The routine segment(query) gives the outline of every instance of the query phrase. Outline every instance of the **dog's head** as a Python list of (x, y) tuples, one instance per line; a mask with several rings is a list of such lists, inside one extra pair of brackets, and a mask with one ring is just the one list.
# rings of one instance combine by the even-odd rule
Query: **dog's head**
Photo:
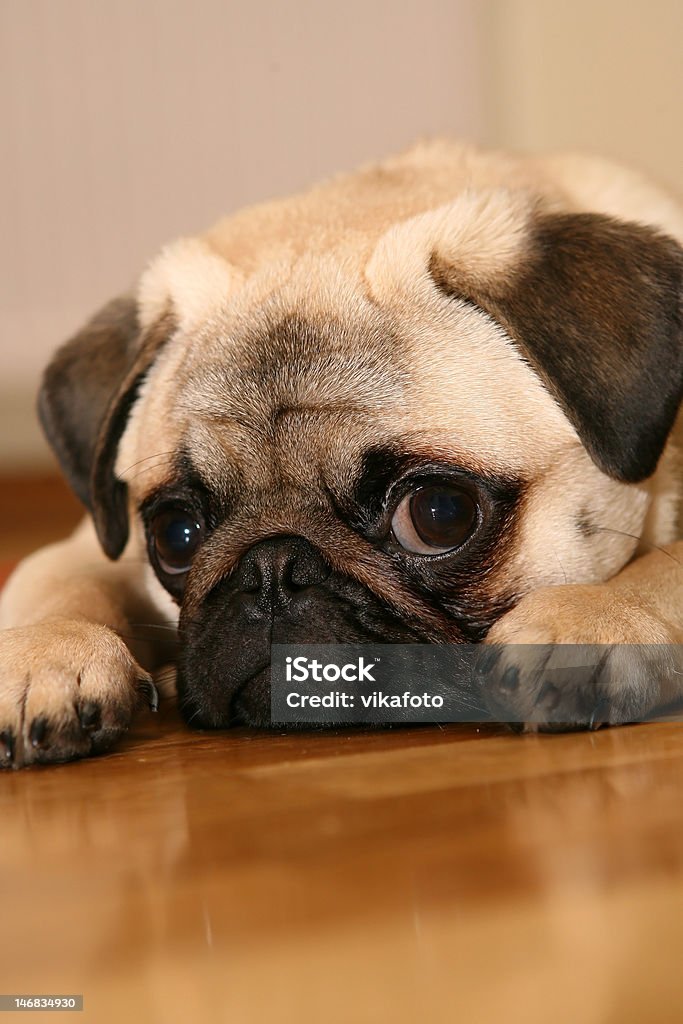
[(637, 187), (625, 187), (623, 206), (634, 218), (621, 220), (606, 200), (595, 211), (561, 182), (564, 164), (539, 164), (440, 145), (423, 148), (286, 202), (267, 204), (223, 222), (207, 235), (169, 247), (146, 271), (137, 294), (111, 303), (58, 353), (46, 374), (39, 403), (43, 424), (72, 486), (91, 511), (105, 552), (148, 557), (155, 582), (179, 604), (182, 645), (179, 679), (182, 708), (197, 725), (269, 721), (269, 656), (271, 642), (477, 641), (523, 594), (537, 586), (606, 579), (627, 562), (642, 537), (660, 543), (671, 538), (676, 493), (667, 444), (683, 390), (683, 251), (671, 237), (637, 222)]

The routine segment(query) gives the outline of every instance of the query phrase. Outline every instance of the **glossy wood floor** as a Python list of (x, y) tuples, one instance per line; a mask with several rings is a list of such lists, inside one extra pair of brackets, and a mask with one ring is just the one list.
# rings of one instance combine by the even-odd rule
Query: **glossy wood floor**
[(167, 1023), (186, 1021), (409, 1024), (420, 1022), (528, 1022), (532, 1024), (653, 1024), (683, 1021), (683, 724), (663, 723), (588, 734), (514, 737), (499, 730), (457, 727), (287, 736), (247, 732), (189, 734), (170, 708), (145, 716), (118, 751), (101, 760), (0, 775), (1, 992), (84, 993), (86, 1012), (75, 1019)]

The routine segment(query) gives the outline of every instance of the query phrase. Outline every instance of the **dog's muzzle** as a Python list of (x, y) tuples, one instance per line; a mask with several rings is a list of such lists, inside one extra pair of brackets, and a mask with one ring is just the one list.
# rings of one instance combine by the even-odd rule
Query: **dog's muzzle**
[(322, 554), (302, 536), (277, 536), (260, 541), (245, 552), (231, 573), (208, 595), (198, 612), (188, 621), (181, 620), (181, 652), (179, 660), (178, 685), (181, 710), (190, 724), (210, 727), (225, 726), (242, 722), (254, 725), (270, 725), (270, 660), (272, 643), (308, 643), (322, 639), (333, 643), (338, 634), (337, 621), (344, 613), (334, 586), (330, 586), (332, 571)]

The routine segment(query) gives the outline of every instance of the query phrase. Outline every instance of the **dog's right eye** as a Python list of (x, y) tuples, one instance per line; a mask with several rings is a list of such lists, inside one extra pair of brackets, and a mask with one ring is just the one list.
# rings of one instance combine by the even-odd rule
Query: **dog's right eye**
[(183, 509), (165, 509), (153, 518), (150, 528), (150, 537), (154, 556), (161, 571), (169, 575), (178, 575), (188, 572), (195, 554), (204, 536), (204, 524), (195, 514)]
[(395, 511), (391, 524), (394, 537), (405, 550), (413, 554), (430, 555), (447, 553), (460, 547), (476, 529), (479, 517), (477, 502), (469, 490), (453, 485), (439, 484), (419, 488), (406, 496)]

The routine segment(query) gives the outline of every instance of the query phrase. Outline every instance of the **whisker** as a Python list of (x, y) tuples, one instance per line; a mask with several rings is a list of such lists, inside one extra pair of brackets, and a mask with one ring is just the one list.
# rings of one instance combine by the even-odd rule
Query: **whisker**
[(177, 633), (177, 625), (175, 626), (169, 624), (157, 623), (133, 622), (129, 624), (132, 628), (149, 629), (154, 629), (163, 630), (172, 633)]
[(566, 571), (560, 558), (555, 548), (553, 548), (553, 554), (554, 554), (560, 569), (563, 574), (565, 586), (568, 582), (568, 579)]
[(174, 451), (167, 451), (153, 454), (145, 457), (135, 462), (120, 472), (120, 476), (122, 479), (132, 470), (143, 464), (152, 460), (170, 458), (178, 454)]
[(635, 540), (639, 543), (644, 545), (650, 549), (658, 551), (671, 559), (675, 564), (680, 565), (680, 560), (664, 548), (659, 545), (644, 540), (640, 537), (631, 533), (608, 527), (595, 527), (593, 532), (608, 532)]

